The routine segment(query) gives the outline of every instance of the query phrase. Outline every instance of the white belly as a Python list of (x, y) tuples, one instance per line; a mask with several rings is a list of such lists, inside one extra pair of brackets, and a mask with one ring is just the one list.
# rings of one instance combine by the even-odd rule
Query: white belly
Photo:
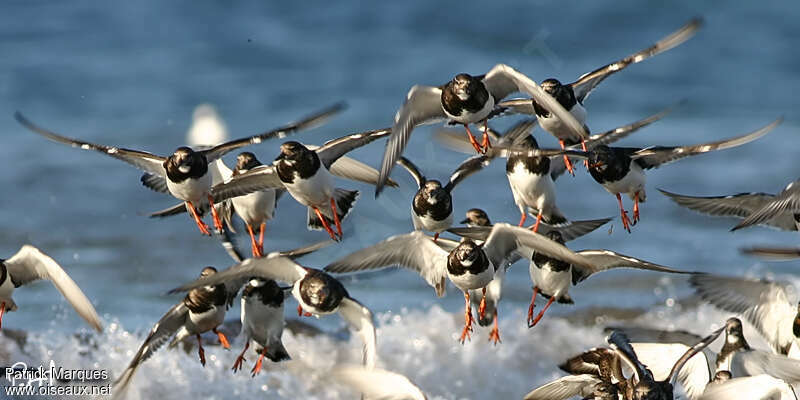
[(453, 223), (453, 218), (452, 213), (446, 218), (442, 221), (438, 221), (426, 215), (421, 216), (417, 216), (412, 209), (411, 216), (414, 227), (417, 230), (425, 230), (431, 232), (441, 233), (451, 227)]
[(197, 206), (200, 202), (202, 200), (206, 199), (211, 188), (212, 180), (212, 173), (207, 173), (199, 179), (187, 179), (180, 183), (174, 183), (167, 178), (166, 180), (168, 189), (171, 194), (178, 199), (191, 202)]
[(220, 306), (216, 306), (205, 312), (197, 314), (190, 312), (188, 321), (186, 323), (187, 330), (192, 334), (206, 332), (222, 324), (223, 323), (226, 310), (224, 305)]
[(632, 200), (636, 193), (639, 192), (639, 201), (643, 203), (646, 199), (645, 185), (646, 181), (646, 177), (641, 167), (633, 161), (629, 173), (622, 179), (615, 182), (607, 182), (603, 184), (603, 187), (612, 194), (627, 194)]
[(569, 269), (561, 272), (556, 272), (546, 267), (542, 268), (538, 268), (531, 260), (529, 268), (530, 276), (533, 283), (538, 288), (541, 293), (558, 298), (568, 293), (571, 283), (571, 272)]
[(494, 276), (494, 268), (490, 266), (489, 268), (476, 275), (467, 272), (461, 275), (451, 275), (448, 271), (448, 276), (455, 286), (464, 291), (480, 289), (488, 285), (492, 280)]
[(515, 203), (519, 208), (522, 213), (526, 213), (529, 206), (541, 211), (546, 215), (551, 214), (551, 210), (555, 208), (556, 201), (555, 186), (553, 181), (549, 174), (542, 176), (528, 173), (525, 169), (524, 165), (518, 164), (511, 173), (507, 174), (508, 181), (511, 188)]
[[(550, 133), (560, 140), (566, 140), (577, 141), (581, 139), (580, 137), (575, 135), (571, 129), (556, 116), (552, 113), (547, 117), (537, 117), (539, 125), (546, 131)], [(573, 117), (578, 121), (580, 125), (585, 125), (587, 114), (585, 108), (578, 102), (570, 111)]]
[(449, 113), (443, 108), (444, 112), (449, 119), (453, 120), (462, 124), (472, 124), (480, 122), (487, 118), (488, 116), (494, 108), (494, 98), (490, 95), (488, 100), (482, 109), (475, 113), (463, 112), (461, 116), (456, 116)]
[(280, 339), (284, 328), (284, 307), (273, 308), (266, 306), (256, 299), (250, 298), (242, 298), (241, 303), (241, 313), (242, 331), (246, 337), (251, 339), (263, 347), (269, 347), (270, 343)]
[(798, 342), (800, 339), (796, 338), (791, 344), (789, 350), (787, 354), (787, 357), (793, 359), (800, 360), (800, 345)]
[(303, 180), (296, 176), (294, 182), (290, 184), (283, 183), (292, 197), (300, 203), (306, 206), (319, 208), (325, 206), (330, 207), (330, 202), (334, 189), (332, 176), (327, 169), (321, 166), (317, 173), (308, 179)]
[(272, 218), (274, 214), (275, 204), (275, 189), (268, 189), (261, 191), (255, 192), (242, 196), (235, 197), (231, 199), (237, 215), (248, 224), (251, 226), (256, 227)]

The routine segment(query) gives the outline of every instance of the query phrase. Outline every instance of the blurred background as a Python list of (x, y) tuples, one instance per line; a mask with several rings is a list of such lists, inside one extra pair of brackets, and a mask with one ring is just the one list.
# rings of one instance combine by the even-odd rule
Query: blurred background
[[(16, 109), (46, 128), (87, 141), (166, 154), (185, 143), (194, 108), (202, 103), (214, 104), (232, 139), (255, 134), (284, 124), (339, 100), (347, 101), (348, 109), (324, 126), (292, 138), (314, 145), (348, 133), (387, 127), (413, 84), (441, 85), (460, 72), (482, 74), (498, 63), (507, 63), (539, 82), (552, 76), (569, 83), (582, 74), (648, 46), (697, 15), (706, 19), (703, 29), (684, 45), (624, 70), (603, 82), (586, 102), (591, 132), (600, 132), (641, 119), (685, 99), (686, 103), (662, 120), (620, 142), (622, 146), (681, 145), (712, 141), (752, 131), (783, 115), (786, 121), (766, 137), (739, 148), (694, 157), (648, 172), (648, 199), (632, 234), (622, 231), (615, 199), (582, 169), (557, 181), (559, 207), (571, 219), (616, 218), (608, 225), (570, 245), (573, 249), (606, 248), (676, 268), (796, 281), (796, 263), (766, 264), (739, 254), (738, 248), (755, 244), (795, 244), (796, 234), (757, 227), (730, 233), (736, 221), (702, 216), (678, 207), (656, 191), (656, 187), (687, 195), (722, 195), (754, 191), (775, 193), (797, 177), (798, 45), (800, 8), (788, 1), (726, 3), (681, 1), (564, 2), (539, 0), (523, 2), (412, 1), (370, 4), (311, 1), (302, 3), (156, 2), (9, 3), (0, 14), (0, 147), (2, 196), (0, 254), (8, 259), (24, 243), (32, 243), (59, 261), (94, 302), (108, 329), (87, 344), (71, 335), (89, 330), (49, 284), (41, 283), (14, 293), (21, 310), (3, 317), (3, 328), (28, 331), (28, 345), (3, 348), (6, 361), (56, 359), (62, 364), (122, 371), (152, 325), (181, 296), (164, 296), (166, 290), (196, 277), (204, 265), (226, 268), (232, 262), (215, 239), (202, 236), (186, 215), (157, 221), (141, 215), (175, 204), (175, 199), (140, 186), (139, 171), (111, 158), (49, 142), (18, 125), (12, 115)], [(705, 332), (727, 315), (693, 303), (684, 278), (621, 270), (595, 276), (574, 291), (575, 306), (554, 305), (541, 325), (528, 331), (523, 317), (531, 291), (525, 261), (510, 269), (500, 313), (502, 344), (495, 348), (485, 343), (488, 332), (480, 328), (466, 347), (456, 343), (463, 300), (455, 290), (442, 300), (413, 272), (395, 270), (345, 280), (350, 293), (377, 313), (381, 366), (408, 374), (435, 398), (519, 398), (536, 384), (559, 375), (554, 365), (573, 352), (602, 343), (602, 324), (620, 318)], [(349, 398), (352, 392), (322, 384), (311, 368), (360, 359), (358, 339), (341, 342), (324, 335), (312, 338), (288, 331), (284, 336), (293, 361), (274, 366), (256, 379), (229, 374), (234, 355), (215, 348), (211, 364), (203, 370), (193, 354), (161, 351), (135, 379), (132, 396), (174, 398), (262, 393), (269, 398)], [(374, 200), (372, 187), (341, 180), (339, 186), (363, 192), (344, 228), (345, 241), (301, 260), (314, 268), (392, 235), (409, 232), (413, 180), (397, 167), (392, 176), (402, 185)], [(471, 207), (483, 207), (494, 221), (517, 222), (519, 217), (500, 161), (467, 180), (453, 192), (456, 219)], [(305, 230), (306, 209), (285, 195), (267, 226), (266, 250), (286, 250), (327, 238), (326, 233)], [(436, 125), (417, 129), (405, 153), (429, 177), (445, 179), (465, 156), (441, 147), (430, 138)], [(383, 140), (350, 154), (377, 168), (383, 154)], [(265, 162), (275, 158), (280, 140), (247, 148)], [(345, 326), (337, 316), (307, 322), (328, 332), (339, 332)], [(556, 139), (535, 131), (540, 144), (553, 148)], [(517, 119), (492, 121), (501, 130)], [(248, 238), (240, 237), (240, 249), (249, 255)], [(238, 306), (227, 318), (238, 319)]]

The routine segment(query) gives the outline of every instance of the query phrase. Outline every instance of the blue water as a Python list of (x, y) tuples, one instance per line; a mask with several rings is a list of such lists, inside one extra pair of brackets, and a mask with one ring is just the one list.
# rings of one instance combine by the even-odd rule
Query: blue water
[[(784, 115), (784, 124), (764, 138), (740, 148), (696, 157), (648, 172), (648, 201), (642, 207), (642, 219), (630, 235), (621, 229), (615, 199), (584, 172), (558, 180), (558, 205), (570, 219), (616, 217), (611, 235), (607, 226), (569, 245), (575, 249), (606, 248), (676, 268), (794, 280), (794, 264), (763, 264), (739, 254), (738, 248), (754, 244), (794, 244), (794, 234), (757, 227), (729, 234), (736, 221), (698, 216), (671, 203), (654, 188), (696, 195), (719, 195), (750, 191), (776, 192), (799, 175), (796, 165), (798, 44), (800, 8), (792, 2), (562, 2), (539, 0), (524, 2), (411, 1), (369, 5), (315, 1), (292, 4), (206, 2), (10, 3), (0, 15), (0, 156), (3, 161), (0, 254), (7, 258), (23, 244), (32, 243), (58, 260), (92, 300), (111, 330), (95, 339), (104, 350), (76, 356), (71, 334), (88, 329), (48, 283), (39, 283), (14, 293), (21, 310), (3, 317), (3, 328), (25, 329), (32, 335), (27, 349), (12, 349), (3, 361), (55, 359), (62, 363), (121, 371), (153, 323), (180, 297), (162, 295), (171, 287), (194, 278), (205, 265), (225, 267), (232, 263), (215, 240), (201, 236), (188, 217), (152, 220), (139, 214), (170, 206), (174, 200), (141, 187), (137, 170), (109, 158), (49, 142), (17, 125), (12, 116), (15, 110), (58, 132), (86, 140), (167, 154), (184, 143), (193, 108), (203, 102), (216, 105), (233, 138), (252, 134), (283, 124), (335, 101), (346, 100), (350, 108), (323, 127), (297, 136), (306, 143), (317, 143), (349, 133), (388, 126), (412, 84), (443, 84), (458, 72), (483, 73), (497, 63), (508, 63), (539, 81), (552, 76), (565, 81), (651, 44), (695, 16), (705, 17), (706, 25), (690, 42), (607, 79), (588, 100), (589, 125), (595, 133), (640, 119), (686, 98), (687, 103), (662, 120), (620, 143), (631, 146), (695, 144), (746, 133)], [(346, 281), (349, 292), (379, 315), (379, 353), (382, 367), (407, 373), (435, 398), (483, 398), (500, 391), (499, 398), (519, 398), (536, 384), (558, 375), (554, 365), (573, 352), (601, 343), (600, 328), (564, 320), (569, 313), (591, 307), (656, 308), (636, 322), (672, 325), (703, 332), (725, 315), (706, 306), (691, 310), (663, 307), (667, 299), (690, 295), (683, 278), (617, 270), (594, 277), (572, 292), (576, 306), (554, 306), (542, 324), (530, 331), (523, 327), (523, 312), (531, 293), (526, 264), (511, 268), (500, 312), (504, 343), (495, 349), (485, 344), (486, 331), (464, 348), (455, 341), (462, 300), (456, 291), (440, 301), (413, 272), (397, 271)], [(327, 354), (336, 353), (339, 361), (357, 361), (357, 346), (286, 334), (287, 349), (296, 357), (254, 382), (241, 373), (235, 386), (227, 384), (234, 353), (226, 353), (219, 367), (202, 369), (193, 357), (179, 352), (158, 353), (134, 383), (133, 396), (179, 398), (193, 394), (222, 399), (235, 388), (241, 394), (265, 391), (272, 398), (341, 398), (350, 392), (315, 385), (317, 376), (302, 378), (304, 364), (328, 364)], [(346, 241), (302, 260), (315, 267), (388, 236), (409, 231), (413, 180), (398, 168), (392, 176), (402, 184), (375, 200), (369, 186), (342, 181), (340, 186), (362, 190), (362, 196), (344, 227)], [(517, 222), (518, 216), (500, 162), (475, 175), (454, 191), (456, 216), (473, 207), (483, 207), (495, 221)], [(267, 226), (267, 249), (289, 249), (327, 238), (305, 228), (305, 210), (286, 195), (280, 202), (278, 217)], [(464, 157), (430, 141), (433, 126), (417, 129), (405, 154), (429, 176), (445, 178)], [(377, 167), (384, 145), (376, 143), (352, 153), (355, 158)], [(248, 148), (265, 161), (275, 157), (279, 141)], [(333, 332), (343, 325), (335, 316), (311, 323)], [(552, 136), (537, 135), (541, 145), (556, 146)], [(514, 120), (496, 121), (501, 129)]]

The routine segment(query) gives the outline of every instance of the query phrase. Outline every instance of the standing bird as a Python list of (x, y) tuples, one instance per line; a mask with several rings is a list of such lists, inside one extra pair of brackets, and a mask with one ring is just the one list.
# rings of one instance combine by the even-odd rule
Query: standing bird
[(710, 275), (697, 275), (690, 278), (690, 284), (703, 299), (723, 310), (740, 314), (757, 329), (772, 347), (775, 353), (785, 355), (791, 358), (800, 360), (800, 303), (795, 295), (791, 296), (795, 299), (790, 301), (790, 293), (797, 293), (793, 290), (788, 292), (786, 284), (762, 280), (754, 280), (737, 277), (729, 277)]
[(480, 170), (489, 163), (484, 157), (478, 156), (467, 159), (461, 163), (453, 173), (444, 187), (439, 180), (427, 179), (411, 161), (404, 157), (399, 158), (398, 163), (408, 171), (417, 183), (418, 190), (412, 199), (411, 218), (415, 230), (423, 230), (434, 232), (434, 242), (438, 239), (440, 233), (451, 227), (453, 222), (452, 209), (452, 198), (451, 193), (454, 188), (468, 176)]
[[(791, 209), (791, 193), (793, 187), (800, 187), (799, 182), (791, 182), (782, 192), (777, 195), (766, 193), (741, 193), (732, 195), (704, 197), (682, 195), (659, 189), (659, 191), (680, 206), (705, 214), (714, 216), (737, 217), (748, 219), (753, 214), (766, 208), (770, 208), (770, 217), (758, 216), (759, 222), (748, 221), (746, 226), (758, 224), (782, 230), (791, 231), (800, 230), (800, 206), (796, 212)], [(733, 229), (736, 230), (746, 227), (741, 224)], [(774, 204), (780, 204), (776, 208)]]
[[(173, 337), (169, 347), (173, 347), (186, 338), (195, 335), (198, 345), (198, 354), (201, 364), (205, 367), (205, 355), (200, 334), (211, 331), (217, 334), (220, 342), (227, 350), (230, 346), (225, 335), (216, 328), (223, 323), (227, 307), (232, 301), (238, 291), (239, 287), (227, 286), (223, 284), (216, 284), (197, 288), (188, 292), (183, 300), (174, 306), (156, 323), (128, 366), (114, 383), (114, 393), (113, 398), (122, 398), (131, 382), (139, 366), (148, 359), (162, 346)], [(213, 267), (204, 267), (200, 274), (201, 278), (215, 275), (218, 271)]]
[[(212, 190), (216, 200), (231, 198), (266, 189), (285, 189), (300, 203), (308, 207), (308, 228), (314, 230), (325, 229), (333, 240), (340, 240), (342, 236), (341, 222), (348, 214), (358, 196), (358, 192), (335, 188), (333, 184), (332, 170), (335, 162), (348, 152), (390, 134), (389, 128), (372, 131), (352, 134), (328, 141), (322, 147), (311, 149), (298, 142), (292, 141), (283, 143), (280, 148), (280, 154), (271, 165), (256, 166), (222, 184), (214, 186)], [(349, 163), (336, 175), (349, 176), (362, 172), (348, 169), (353, 164)], [(331, 227), (332, 223), (337, 228), (335, 233)]]
[(360, 336), (364, 343), (363, 359), (364, 365), (370, 368), (375, 366), (377, 351), (375, 331), (372, 312), (366, 307), (350, 296), (346, 289), (338, 280), (321, 270), (304, 267), (278, 253), (271, 253), (265, 257), (248, 259), (213, 276), (205, 277), (171, 290), (170, 293), (192, 290), (229, 281), (238, 281), (255, 277), (285, 282), (292, 285), (291, 294), (299, 303), (298, 314), (306, 312), (316, 316), (332, 314), (338, 312), (354, 332)]
[(574, 135), (585, 136), (584, 127), (552, 97), (543, 91), (536, 83), (523, 74), (504, 64), (497, 64), (486, 75), (474, 76), (464, 73), (456, 75), (450, 82), (438, 87), (418, 85), (413, 86), (408, 93), (405, 103), (396, 114), (390, 137), (387, 143), (380, 171), (380, 179), (376, 189), (376, 196), (379, 195), (397, 159), (401, 156), (414, 128), (418, 125), (441, 119), (448, 119), (464, 126), (474, 149), (480, 153), (485, 152), (489, 146), (488, 135), (484, 133), (482, 144), (478, 144), (467, 125), (474, 123), (486, 122), (491, 116), (496, 104), (505, 97), (515, 92), (526, 92), (545, 108), (561, 118)]
[[(580, 76), (576, 81), (568, 84), (562, 84), (559, 80), (551, 78), (543, 81), (541, 85), (542, 89), (556, 99), (580, 124), (585, 125), (587, 114), (583, 104), (585, 100), (599, 83), (611, 75), (627, 67), (680, 45), (692, 37), (702, 25), (702, 19), (695, 18), (676, 31), (645, 49)], [(562, 148), (569, 144), (583, 143), (586, 138), (565, 124), (559, 115), (553, 115), (548, 107), (544, 107), (535, 99), (513, 99), (499, 103), (497, 107), (510, 109), (514, 112), (535, 115), (543, 129), (557, 138)], [(572, 164), (565, 154), (564, 162), (569, 172), (574, 175)], [(584, 145), (583, 150), (588, 150)]]
[[(502, 286), (504, 281), (506, 269), (524, 257), (515, 254), (507, 260), (506, 267), (498, 268), (493, 279), (486, 287), (485, 302), (478, 290), (471, 290), (469, 294), (473, 305), (480, 308), (479, 298), (483, 301), (485, 310), (484, 315), (479, 315), (478, 322), (481, 327), (494, 323), (488, 339), (496, 343), (500, 341), (497, 316), (499, 303), (502, 297)], [(473, 240), (480, 245), (491, 233), (492, 225), (487, 214), (481, 209), (473, 208), (466, 212), (467, 218), (460, 222), (468, 224), (466, 228), (450, 228), (450, 232)], [(607, 223), (611, 219), (597, 219), (599, 220), (576, 221), (557, 227), (553, 227), (545, 223), (541, 227), (541, 234), (545, 235), (552, 230), (557, 230), (568, 241), (584, 235)]]
[[(552, 151), (539, 149), (537, 141), (531, 134), (536, 124), (536, 119), (522, 120), (501, 135), (489, 129), (488, 134), (495, 142), (494, 148), (486, 152), (485, 157), (491, 160), (498, 156), (507, 157), (506, 166), (506, 174), (514, 200), (521, 213), (519, 226), (523, 225), (530, 211), (538, 218), (532, 228), (536, 232), (541, 221), (552, 224), (566, 224), (567, 220), (556, 205), (555, 181), (566, 169), (563, 158), (559, 155), (555, 156), (546, 156)], [(602, 144), (608, 144), (621, 139), (642, 128), (664, 117), (672, 109), (669, 108), (647, 118), (601, 133), (589, 136), (583, 146), (590, 149)], [(435, 138), (445, 145), (458, 151), (467, 151), (462, 135), (443, 130), (436, 133)], [(566, 150), (579, 150), (579, 145), (567, 146)]]
[(49, 280), (82, 318), (98, 332), (102, 332), (102, 326), (98, 316), (92, 304), (77, 285), (67, 274), (56, 261), (31, 245), (23, 245), (18, 252), (8, 259), (0, 259), (0, 327), (2, 323), (2, 318), (5, 311), (16, 311), (18, 307), (12, 298), (13, 291), (18, 287), (40, 280)]
[(234, 372), (240, 370), (245, 360), (244, 356), (252, 341), (260, 347), (255, 349), (258, 358), (251, 372), (253, 377), (259, 373), (262, 367), (263, 358), (265, 357), (274, 362), (278, 362), (291, 359), (281, 340), (284, 327), (284, 300), (288, 291), (280, 287), (275, 281), (254, 277), (244, 287), (241, 300), (241, 315), (242, 331), (245, 342), (244, 348), (237, 358), (232, 368)]
[[(209, 149), (196, 151), (189, 147), (180, 147), (168, 158), (141, 151), (95, 144), (62, 136), (34, 124), (17, 111), (14, 115), (18, 122), (30, 130), (54, 141), (83, 149), (96, 151), (128, 163), (150, 174), (142, 177), (142, 182), (152, 189), (167, 192), (184, 202), (202, 234), (210, 235), (208, 227), (201, 219), (195, 206), (207, 199), (210, 204), (216, 230), (223, 230), (222, 222), (215, 208), (211, 192), (212, 182), (212, 173), (209, 173), (209, 164), (229, 152), (248, 145), (260, 143), (267, 139), (284, 137), (288, 134), (320, 124), (343, 109), (343, 104), (338, 103), (299, 121), (261, 134), (220, 144)], [(166, 183), (163, 187), (158, 181)]]
[(469, 290), (482, 289), (483, 298), (479, 307), (479, 316), (483, 318), (485, 311), (486, 286), (492, 281), (498, 268), (504, 268), (507, 260), (512, 254), (524, 248), (537, 250), (555, 257), (574, 263), (589, 266), (588, 261), (572, 252), (562, 245), (551, 241), (529, 230), (505, 224), (495, 224), (485, 242), (477, 244), (471, 239), (464, 240), (449, 251), (444, 249), (432, 241), (430, 237), (419, 231), (391, 237), (370, 247), (362, 249), (329, 264), (324, 269), (329, 272), (342, 273), (376, 269), (396, 265), (416, 271), (435, 289), (437, 295), (441, 297), (445, 294), (446, 278), (462, 291), (465, 299), (465, 323), (460, 339), (462, 343), (471, 336), (473, 320)]
[[(705, 153), (716, 150), (721, 150), (743, 145), (763, 136), (769, 132), (782, 122), (782, 117), (775, 121), (753, 132), (732, 138), (698, 145), (671, 147), (657, 146), (645, 148), (613, 147), (601, 145), (589, 150), (588, 155), (588, 164), (590, 175), (610, 193), (615, 195), (618, 200), (623, 226), (630, 234), (630, 227), (639, 221), (639, 202), (646, 202), (645, 179), (644, 170), (657, 167), (686, 157)], [(633, 212), (633, 220), (630, 219), (622, 204), (621, 194), (626, 194), (634, 201)]]

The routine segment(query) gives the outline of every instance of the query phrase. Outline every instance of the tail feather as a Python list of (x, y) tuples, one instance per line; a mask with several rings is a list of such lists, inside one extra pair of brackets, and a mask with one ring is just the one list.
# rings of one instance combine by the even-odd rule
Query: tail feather
[[(340, 221), (344, 221), (349, 212), (359, 197), (359, 191), (352, 191), (336, 188), (333, 196), (336, 203), (337, 213)], [(312, 208), (308, 208), (308, 228), (311, 230), (322, 230), (324, 227), (321, 221)], [(320, 210), (330, 227), (334, 224), (332, 212), (329, 207), (323, 207)]]

